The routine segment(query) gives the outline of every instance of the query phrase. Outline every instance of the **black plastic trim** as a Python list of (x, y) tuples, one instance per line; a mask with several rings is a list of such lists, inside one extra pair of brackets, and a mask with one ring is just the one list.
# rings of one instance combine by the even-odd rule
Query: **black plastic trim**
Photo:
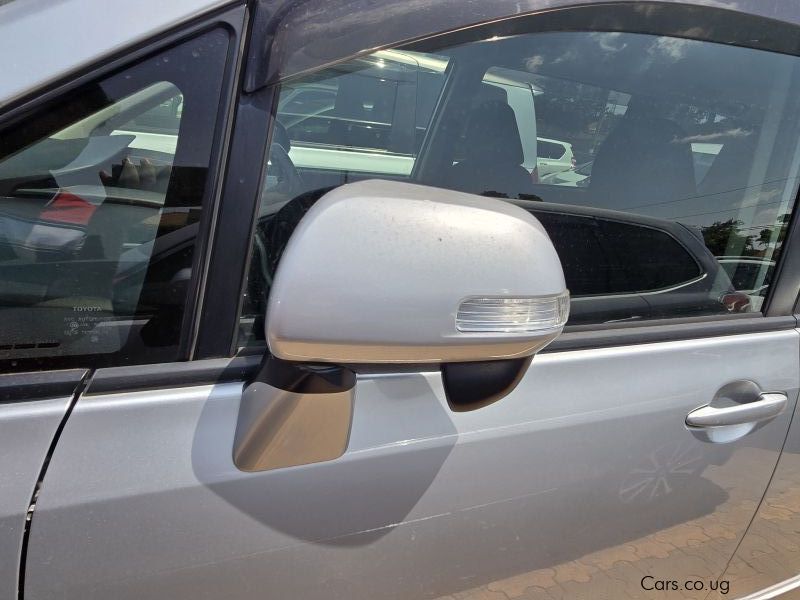
[(485, 407), (503, 398), (513, 391), (529, 368), (533, 357), (529, 356), (517, 359), (443, 364), (441, 368), (443, 385), (450, 410), (456, 412), (466, 412)]
[(245, 7), (239, 5), (220, 17), (233, 31), (228, 50), (228, 57), (216, 120), (215, 139), (209, 163), (209, 175), (206, 184), (206, 193), (203, 201), (198, 233), (193, 253), (191, 286), (188, 290), (183, 318), (179, 348), (179, 357), (186, 359), (191, 359), (197, 332), (196, 328), (205, 293), (205, 283), (209, 265), (210, 246), (216, 226), (224, 178), (223, 177), (231, 136), (233, 112), (239, 89), (238, 81), (244, 56), (244, 34), (247, 26), (248, 14)]
[(764, 310), (767, 315), (793, 314), (800, 312), (800, 214), (800, 187), (791, 207), (791, 215), (788, 230), (786, 234), (773, 278), (774, 282), (765, 301)]
[(263, 356), (252, 355), (228, 359), (216, 359), (201, 361), (169, 363), (100, 369), (95, 372), (84, 395), (94, 395), (157, 389), (171, 389), (183, 387), (245, 381), (250, 381), (258, 374), (263, 360)]
[(331, 364), (315, 365), (285, 361), (271, 356), (267, 356), (259, 373), (256, 380), (270, 385), (275, 388), (299, 394), (324, 394), (339, 393), (353, 389), (356, 384), (356, 374), (348, 368)]
[(0, 375), (0, 403), (30, 401), (72, 396), (89, 370), (83, 369), (74, 369), (72, 370), (46, 371), (23, 373), (17, 373)]
[(267, 88), (254, 94), (240, 96), (227, 170), (211, 253), (202, 308), (200, 313), (193, 359), (204, 359), (231, 356), (235, 350), (244, 283), (248, 267), (257, 212), (259, 207), (261, 185), (276, 97), (274, 88)]

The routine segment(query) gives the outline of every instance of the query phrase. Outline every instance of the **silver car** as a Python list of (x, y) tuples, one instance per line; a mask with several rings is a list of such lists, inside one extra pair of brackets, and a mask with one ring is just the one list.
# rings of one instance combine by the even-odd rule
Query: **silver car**
[[(0, 0), (0, 567), (0, 599), (464, 600), (642, 598), (769, 598), (800, 593), (800, 426), (793, 418), (800, 388), (800, 232), (795, 214), (800, 172), (800, 5), (786, 1), (413, 0), (183, 0), (134, 2)], [(583, 180), (539, 176), (545, 140), (571, 148), (570, 164), (591, 165)], [(761, 265), (745, 289), (736, 289), (723, 258)]]

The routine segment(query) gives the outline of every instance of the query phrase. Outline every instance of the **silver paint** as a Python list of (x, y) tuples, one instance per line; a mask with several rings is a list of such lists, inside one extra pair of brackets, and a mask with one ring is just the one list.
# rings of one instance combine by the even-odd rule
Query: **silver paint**
[(17, 582), (22, 541), (26, 515), (38, 477), (51, 442), (72, 398), (67, 397), (47, 400), (0, 404), (0, 600), (17, 600)]
[(470, 297), (505, 298), (558, 297), (567, 291), (557, 252), (540, 222), (528, 212), (507, 202), (453, 191), (399, 182), (371, 180), (337, 187), (316, 203), (300, 221), (282, 256), (271, 288), (264, 332), (273, 355), (284, 360), (344, 363), (397, 363), (458, 362), (530, 356), (552, 341), (563, 330), (563, 325), (542, 330), (513, 332), (464, 332), (456, 329), (456, 313), (463, 300)]
[(138, 0), (131, 2), (100, 0), (15, 0), (6, 4), (0, 2), (0, 55), (2, 59), (2, 76), (0, 80), (0, 109), (39, 87), (50, 83), (119, 51), (226, 4), (232, 4), (232, 0)]
[[(48, 471), (33, 527), (28, 558), (27, 597), (38, 599), (260, 599), (423, 599), (461, 592), (476, 599), (484, 591), (542, 577), (583, 556), (611, 590), (596, 581), (574, 583), (590, 597), (612, 597), (621, 580), (604, 575), (609, 568), (629, 586), (638, 586), (639, 570), (619, 572), (618, 553), (661, 535), (672, 536), (673, 545), (692, 549), (693, 576), (719, 577), (746, 527), (774, 469), (797, 396), (800, 335), (789, 331), (538, 355), (518, 387), (502, 401), (475, 412), (449, 412), (438, 372), (360, 377), (357, 384), (352, 432), (346, 453), (335, 461), (258, 473), (243, 473), (233, 465), (232, 452), (242, 385), (234, 384), (80, 398), (67, 425)], [(683, 425), (686, 414), (709, 401), (723, 385), (741, 379), (753, 380), (763, 389), (786, 391), (791, 409), (741, 439), (725, 445), (703, 441)], [(690, 544), (698, 524), (719, 515), (728, 533), (712, 546)], [(688, 557), (667, 553), (648, 562), (653, 573), (680, 573)], [(648, 470), (659, 456), (680, 458), (650, 475)]]
[(723, 577), (731, 581), (731, 587), (742, 600), (765, 600), (783, 595), (800, 587), (800, 543), (800, 415), (795, 411), (782, 453), (767, 491), (752, 524)]

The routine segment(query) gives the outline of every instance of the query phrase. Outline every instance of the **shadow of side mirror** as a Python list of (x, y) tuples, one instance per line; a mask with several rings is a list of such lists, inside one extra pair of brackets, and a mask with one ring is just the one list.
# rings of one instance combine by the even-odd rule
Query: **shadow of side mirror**
[[(336, 377), (350, 387), (331, 388), (331, 367), (352, 370), (373, 366), (434, 364), (441, 368), (449, 406), (454, 410), (472, 410), (498, 400), (514, 389), (534, 354), (559, 336), (568, 318), (569, 297), (558, 255), (543, 227), (530, 213), (510, 203), (453, 191), (396, 182), (372, 180), (338, 187), (318, 200), (301, 219), (283, 253), (271, 288), (266, 319), (266, 336), (272, 357), (266, 362), (257, 382), (263, 385), (256, 401), (244, 398), (237, 430), (234, 459), (241, 470), (259, 470), (287, 466), (285, 457), (292, 456), (292, 465), (338, 458), (346, 448), (355, 377)], [(304, 404), (336, 403), (341, 419), (327, 419), (328, 426), (309, 415), (330, 413)], [(309, 439), (328, 440), (321, 445), (309, 444)], [(330, 424), (337, 423), (337, 434), (331, 435)], [(280, 415), (281, 427), (276, 427), (275, 415)], [(326, 390), (319, 394), (307, 393), (311, 389)]]

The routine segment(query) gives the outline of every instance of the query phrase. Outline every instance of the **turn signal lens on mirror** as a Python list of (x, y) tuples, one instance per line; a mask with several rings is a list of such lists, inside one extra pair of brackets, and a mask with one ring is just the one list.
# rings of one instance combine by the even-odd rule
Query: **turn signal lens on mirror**
[(560, 328), (566, 323), (569, 315), (569, 292), (557, 296), (522, 298), (497, 297), (493, 298), (473, 297), (465, 299), (460, 305), (456, 317), (456, 328), (462, 332), (518, 333), (531, 332)]

